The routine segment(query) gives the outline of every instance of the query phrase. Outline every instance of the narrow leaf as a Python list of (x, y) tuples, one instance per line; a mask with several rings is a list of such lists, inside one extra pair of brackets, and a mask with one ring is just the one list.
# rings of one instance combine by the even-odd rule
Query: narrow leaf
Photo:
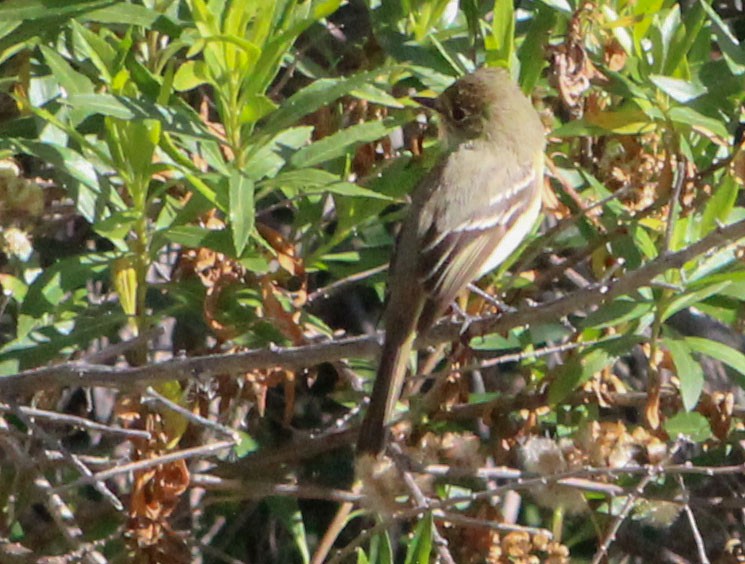
[(68, 62), (55, 51), (44, 45), (40, 45), (39, 47), (44, 57), (45, 61), (50, 68), (55, 78), (68, 95), (73, 94), (85, 94), (94, 92), (94, 86), (91, 80), (86, 76), (74, 70)]
[(145, 100), (107, 94), (76, 94), (71, 96), (64, 102), (72, 107), (91, 114), (99, 114), (124, 120), (143, 119), (154, 119), (160, 121), (164, 131), (201, 138), (212, 139), (214, 138), (199, 120), (197, 115), (190, 115), (181, 108), (165, 107)]
[(66, 18), (74, 17), (97, 9), (109, 7), (116, 2), (110, 0), (6, 0), (0, 4), (0, 20), (5, 22), (34, 20), (65, 17)]
[(389, 118), (381, 121), (372, 121), (352, 126), (337, 132), (299, 150), (292, 158), (290, 162), (296, 168), (311, 167), (345, 155), (352, 149), (361, 144), (371, 142), (387, 135), (402, 123), (400, 119)]
[(741, 387), (745, 387), (745, 354), (725, 344), (705, 338), (697, 337), (686, 337), (685, 340), (692, 350), (707, 355), (724, 363), (738, 373)]
[(357, 74), (351, 77), (340, 79), (319, 79), (296, 93), (283, 103), (281, 107), (271, 116), (262, 133), (272, 135), (277, 133), (288, 127), (293, 125), (302, 117), (354, 90), (360, 88), (380, 74), (385, 73), (384, 69)]
[(236, 256), (240, 257), (244, 250), (254, 226), (254, 183), (239, 171), (233, 171), (229, 181), (229, 214)]
[(733, 179), (731, 175), (725, 175), (706, 205), (701, 222), (701, 236), (709, 234), (719, 223), (723, 224), (728, 220), (736, 202), (739, 190), (737, 182)]
[(512, 0), (495, 0), (493, 10), (492, 34), (484, 38), (487, 55), (487, 60), (491, 66), (501, 66), (506, 68), (510, 68), (514, 51), (515, 19), (514, 4)]
[(663, 341), (665, 346), (671, 355), (676, 368), (677, 375), (680, 382), (681, 395), (685, 409), (689, 412), (694, 408), (700, 397), (704, 384), (704, 374), (699, 362), (692, 357), (690, 348), (686, 342), (680, 339), (666, 338)]
[(683, 80), (666, 76), (656, 75), (649, 75), (650, 81), (666, 94), (678, 102), (685, 104), (701, 96), (706, 93), (706, 88), (688, 81)]

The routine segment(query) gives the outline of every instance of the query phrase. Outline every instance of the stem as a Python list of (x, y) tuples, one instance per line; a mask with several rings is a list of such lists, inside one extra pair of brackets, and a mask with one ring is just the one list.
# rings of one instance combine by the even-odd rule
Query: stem
[[(147, 273), (149, 269), (150, 261), (149, 254), (150, 240), (148, 228), (147, 205), (147, 179), (138, 177), (135, 181), (132, 192), (135, 196), (133, 203), (137, 212), (138, 218), (134, 226), (134, 236), (131, 247), (135, 257), (136, 289), (135, 300), (135, 333), (137, 337), (147, 331), (149, 322), (146, 309), (147, 283)], [(147, 343), (145, 341), (133, 351), (133, 360), (135, 365), (144, 365), (147, 361)]]

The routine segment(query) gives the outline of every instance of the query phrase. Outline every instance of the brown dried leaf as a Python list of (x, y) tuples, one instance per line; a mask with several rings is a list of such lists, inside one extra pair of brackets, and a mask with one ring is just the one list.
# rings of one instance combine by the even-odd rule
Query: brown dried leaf
[(262, 301), (264, 310), (264, 317), (270, 320), (278, 330), (296, 345), (304, 344), (305, 340), (303, 329), (299, 324), (300, 318), (300, 311), (290, 312), (285, 310), (276, 295), (278, 291), (274, 284), (269, 277), (262, 277), (260, 282), (261, 286)]
[(583, 8), (574, 13), (564, 42), (553, 50), (552, 57), (553, 78), (563, 103), (567, 108), (576, 109), (580, 107), (584, 94), (589, 88), (591, 79), (600, 75), (587, 55), (584, 45), (584, 38), (582, 32), (582, 18)]
[(257, 223), (256, 226), (258, 232), (274, 250), (276, 254), (275, 258), (282, 269), (294, 276), (305, 277), (305, 272), (303, 259), (296, 253), (296, 249), (294, 244), (283, 237), (281, 233), (262, 223)]
[(715, 436), (722, 441), (726, 440), (730, 432), (735, 403), (734, 396), (731, 392), (714, 392), (702, 396), (698, 406), (697, 411), (703, 415), (709, 420), (712, 431)]
[(240, 332), (237, 327), (224, 324), (220, 319), (221, 310), (220, 305), (220, 301), (221, 293), (230, 287), (240, 282), (242, 277), (237, 273), (218, 269), (210, 271), (210, 278), (214, 278), (211, 287), (208, 287), (203, 306), (203, 310), (206, 322), (210, 328), (221, 341), (227, 341), (235, 337)]
[(611, 37), (604, 45), (604, 61), (609, 70), (616, 72), (622, 70), (625, 65), (627, 58), (626, 52), (619, 42), (615, 37)]
[[(503, 562), (502, 557), (501, 537), (499, 531), (486, 527), (458, 527), (445, 521), (445, 534), (455, 560), (460, 563), (479, 563), (484, 562), (484, 556), (488, 555), (485, 562), (493, 563)], [(504, 522), (502, 515), (497, 508), (485, 503), (476, 503), (467, 510), (466, 515), (472, 518), (490, 522)]]

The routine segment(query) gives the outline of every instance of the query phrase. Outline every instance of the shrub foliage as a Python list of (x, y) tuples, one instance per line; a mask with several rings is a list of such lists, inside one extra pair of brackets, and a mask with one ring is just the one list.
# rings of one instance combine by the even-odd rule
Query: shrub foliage
[[(745, 342), (743, 330), (745, 208), (739, 192), (745, 175), (741, 121), (745, 64), (739, 13), (707, 2), (508, 0), (8, 0), (0, 5), (0, 417), (0, 561), (60, 556), (67, 561), (208, 562), (469, 562), (668, 561), (696, 554), (699, 561), (736, 561), (743, 532), (742, 431)], [(353, 448), (356, 426), (375, 370), (376, 326), (384, 301), (385, 271), (407, 195), (437, 154), (429, 118), (410, 96), (439, 93), (457, 77), (483, 64), (507, 66), (541, 113), (549, 141), (542, 222), (510, 262), (481, 281), (429, 335), (421, 336), (395, 425), (392, 476), (373, 501), (354, 483)]]

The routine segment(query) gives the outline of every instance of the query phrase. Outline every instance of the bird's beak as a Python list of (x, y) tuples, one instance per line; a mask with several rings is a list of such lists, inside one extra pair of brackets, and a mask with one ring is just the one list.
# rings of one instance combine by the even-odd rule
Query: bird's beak
[(424, 97), (420, 97), (416, 96), (411, 98), (424, 107), (439, 113), (440, 111), (440, 106), (438, 98)]

